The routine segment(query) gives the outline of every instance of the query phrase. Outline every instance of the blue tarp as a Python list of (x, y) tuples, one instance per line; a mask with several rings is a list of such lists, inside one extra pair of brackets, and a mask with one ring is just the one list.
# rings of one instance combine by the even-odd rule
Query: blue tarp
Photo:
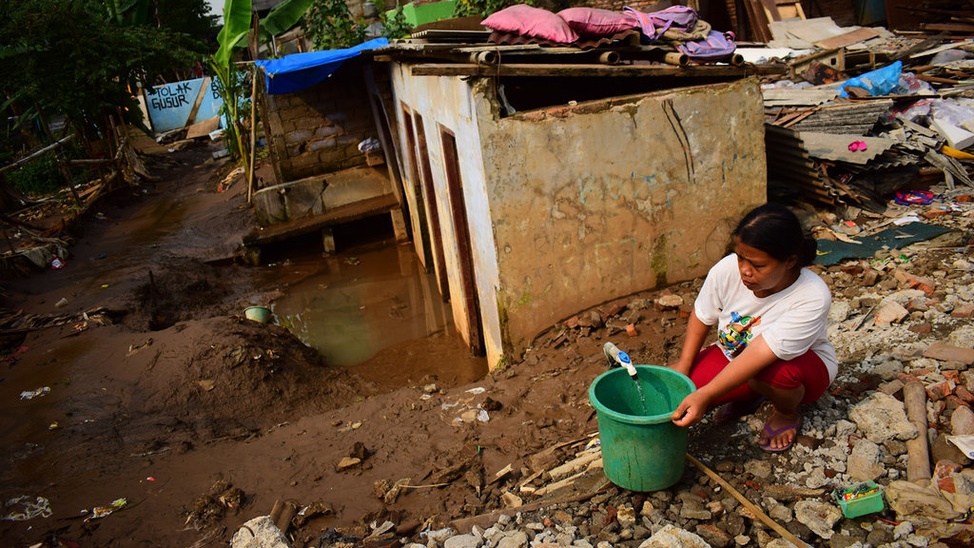
[(266, 76), (266, 88), (268, 94), (279, 94), (297, 92), (323, 81), (340, 68), (343, 62), (361, 54), (361, 52), (389, 45), (388, 39), (384, 37), (379, 37), (347, 49), (308, 52), (288, 55), (280, 59), (268, 60), (256, 60), (256, 64), (264, 69)]

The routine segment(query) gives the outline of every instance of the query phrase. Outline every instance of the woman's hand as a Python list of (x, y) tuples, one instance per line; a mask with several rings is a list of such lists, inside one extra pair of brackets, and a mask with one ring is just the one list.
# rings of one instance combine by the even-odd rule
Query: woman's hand
[(693, 360), (688, 360), (681, 359), (673, 363), (668, 366), (669, 368), (682, 374), (686, 376), (689, 376), (692, 366)]
[(678, 405), (671, 418), (672, 422), (679, 427), (687, 427), (700, 421), (710, 409), (711, 398), (699, 390), (690, 394)]

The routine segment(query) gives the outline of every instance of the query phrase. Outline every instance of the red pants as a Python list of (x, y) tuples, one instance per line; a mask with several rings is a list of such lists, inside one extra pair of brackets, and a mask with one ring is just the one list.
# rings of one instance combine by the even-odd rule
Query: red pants
[[(830, 383), (829, 375), (826, 365), (813, 351), (809, 351), (790, 361), (777, 360), (759, 372), (755, 378), (777, 388), (786, 389), (795, 389), (801, 386), (805, 386), (805, 393), (801, 403), (806, 404), (815, 402), (826, 390)], [(698, 389), (713, 380), (730, 362), (717, 345), (710, 345), (698, 354), (691, 369), (690, 378)], [(759, 396), (746, 382), (720, 397), (711, 405), (715, 407), (733, 401), (749, 401), (757, 399)]]

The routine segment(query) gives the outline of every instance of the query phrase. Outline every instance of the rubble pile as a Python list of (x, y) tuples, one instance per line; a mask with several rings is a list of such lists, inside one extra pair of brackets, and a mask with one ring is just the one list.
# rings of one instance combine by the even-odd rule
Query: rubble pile
[[(969, 545), (974, 541), (974, 449), (974, 347), (974, 261), (969, 257), (974, 238), (974, 204), (943, 186), (931, 187), (937, 199), (928, 205), (890, 203), (884, 216), (850, 208), (856, 219), (845, 219), (830, 213), (804, 212), (807, 224), (835, 233), (831, 228), (857, 226), (859, 239), (905, 217), (951, 229), (935, 238), (901, 248), (887, 246), (867, 257), (813, 267), (833, 289), (834, 301), (830, 316), (830, 335), (841, 359), (839, 377), (825, 396), (804, 411), (804, 424), (794, 448), (782, 454), (763, 453), (754, 443), (771, 409), (768, 403), (755, 414), (729, 424), (714, 424), (714, 413), (690, 431), (689, 453), (723, 482), (688, 464), (682, 480), (671, 488), (651, 493), (635, 493), (610, 484), (601, 469), (595, 433), (551, 449), (561, 459), (532, 476), (498, 474), (480, 494), (491, 498), (482, 505), (488, 513), (437, 529), (430, 522), (408, 534), (396, 522), (373, 523), (370, 530), (332, 532), (333, 546), (402, 544), (435, 548), (558, 546), (592, 547), (715, 546), (857, 546), (888, 547)], [(656, 293), (641, 294), (576, 315), (542, 335), (535, 343), (574, 353), (575, 344), (590, 338), (624, 337), (636, 330), (654, 330), (642, 319), (647, 306), (672, 312), (667, 322), (687, 313), (701, 284), (697, 279)], [(879, 507), (864, 515), (848, 517), (839, 492), (856, 485), (869, 485)], [(672, 339), (657, 345), (674, 358), (679, 349)], [(714, 443), (723, 428), (728, 443)]]
[(925, 39), (904, 37), (879, 28), (840, 29), (828, 18), (783, 22), (772, 28), (775, 37), (766, 48), (739, 48), (748, 60), (762, 64), (781, 63), (786, 68), (784, 77), (767, 78), (762, 85), (765, 105), (770, 196), (780, 200), (809, 202), (829, 207), (852, 205), (882, 213), (887, 197), (899, 189), (925, 189), (942, 181), (952, 190), (955, 185), (974, 186), (966, 170), (974, 155), (964, 150), (974, 145), (974, 103), (971, 76), (974, 72), (974, 45), (970, 40), (941, 36)]

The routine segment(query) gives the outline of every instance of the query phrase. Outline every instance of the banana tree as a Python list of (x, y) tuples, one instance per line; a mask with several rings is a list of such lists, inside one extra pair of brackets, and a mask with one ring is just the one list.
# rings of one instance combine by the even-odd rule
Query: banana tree
[[(232, 61), (234, 49), (245, 46), (252, 31), (253, 13), (251, 0), (226, 0), (224, 4), (224, 25), (218, 35), (218, 50), (210, 58), (210, 67), (217, 80), (217, 86), (224, 103), (223, 109), (227, 119), (226, 132), (232, 157), (240, 159), (244, 166), (248, 187), (248, 198), (253, 184), (253, 165), (248, 156), (252, 156), (253, 151), (244, 146), (243, 136), (244, 122), (247, 115), (244, 94), (246, 89), (243, 83), (244, 78), (241, 72)], [(307, 10), (313, 0), (285, 0), (274, 8), (259, 24), (256, 39), (263, 41), (269, 40), (293, 26)], [(255, 69), (250, 77), (259, 77)], [(250, 100), (256, 102), (252, 92)], [(251, 124), (257, 123), (251, 119)]]

